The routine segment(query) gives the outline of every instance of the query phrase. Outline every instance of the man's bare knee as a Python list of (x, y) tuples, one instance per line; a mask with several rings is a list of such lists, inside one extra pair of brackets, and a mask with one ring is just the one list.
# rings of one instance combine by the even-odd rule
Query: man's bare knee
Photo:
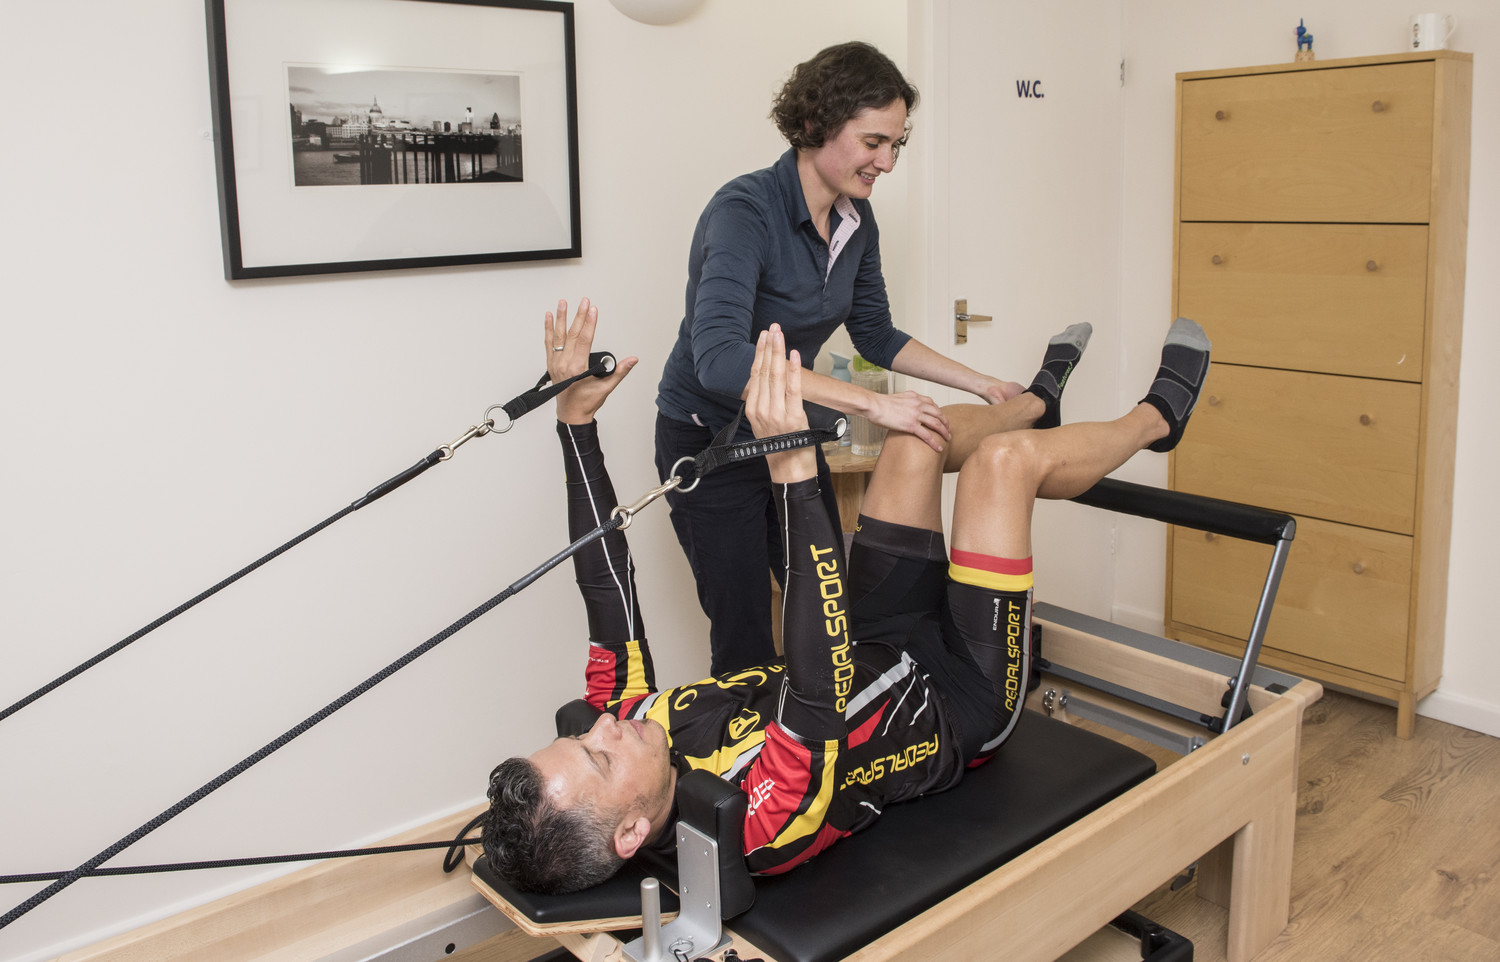
[(904, 472), (918, 472), (927, 473), (941, 466), (946, 455), (935, 450), (926, 442), (912, 434), (896, 431), (889, 432), (881, 450), (879, 463), (888, 471), (895, 469)]
[(1041, 464), (1041, 453), (1037, 446), (1035, 433), (1022, 431), (990, 435), (980, 441), (975, 451), (965, 463), (961, 473), (972, 476), (976, 480), (991, 484), (1035, 478)]

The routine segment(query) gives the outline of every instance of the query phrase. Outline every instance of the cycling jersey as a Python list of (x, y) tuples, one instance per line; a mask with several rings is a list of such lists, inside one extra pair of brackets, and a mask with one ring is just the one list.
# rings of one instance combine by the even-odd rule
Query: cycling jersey
[[(589, 612), (590, 636), (586, 697), (594, 706), (623, 718), (656, 720), (664, 727), (677, 765), (710, 770), (744, 789), (749, 799), (744, 835), (747, 863), (753, 872), (783, 872), (875, 820), (887, 804), (950, 787), (960, 779), (968, 757), (942, 697), (924, 669), (900, 645), (877, 639), (852, 640), (843, 541), (819, 499), (816, 479), (778, 486), (778, 505), (788, 548), (784, 611), (786, 662), (658, 690), (635, 593), (634, 569), (623, 532), (616, 531), (575, 555), (575, 572)], [(575, 539), (605, 521), (616, 502), (598, 444), (597, 427), (559, 424), (567, 471), (570, 527)]]

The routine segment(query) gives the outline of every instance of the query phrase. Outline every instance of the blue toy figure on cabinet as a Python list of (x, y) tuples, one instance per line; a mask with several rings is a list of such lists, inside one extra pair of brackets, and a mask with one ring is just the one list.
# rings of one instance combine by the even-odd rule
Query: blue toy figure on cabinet
[(1304, 20), (1299, 19), (1299, 25), (1296, 29), (1297, 41), (1297, 51), (1295, 61), (1300, 62), (1313, 61), (1315, 56), (1312, 49), (1313, 41), (1313, 34), (1306, 29)]

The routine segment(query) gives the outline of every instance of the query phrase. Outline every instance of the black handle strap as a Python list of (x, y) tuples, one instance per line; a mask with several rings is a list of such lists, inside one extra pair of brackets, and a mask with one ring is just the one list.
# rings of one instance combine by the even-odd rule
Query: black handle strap
[(607, 352), (595, 352), (590, 354), (590, 367), (582, 373), (554, 384), (549, 384), (550, 378), (549, 374), (543, 374), (531, 390), (525, 392), (502, 405), (502, 410), (514, 421), (554, 397), (575, 382), (588, 377), (606, 377), (615, 370), (616, 362), (614, 356)]
[[(742, 403), (734, 419), (714, 436), (710, 446), (691, 459), (694, 477), (681, 479), (690, 486), (683, 491), (690, 490), (696, 481), (722, 465), (764, 457), (771, 454), (840, 439), (847, 430), (847, 421), (839, 416), (832, 425), (824, 428), (814, 428), (763, 438), (740, 442), (731, 441), (738, 431), (746, 409)], [(679, 461), (673, 472), (684, 462)]]

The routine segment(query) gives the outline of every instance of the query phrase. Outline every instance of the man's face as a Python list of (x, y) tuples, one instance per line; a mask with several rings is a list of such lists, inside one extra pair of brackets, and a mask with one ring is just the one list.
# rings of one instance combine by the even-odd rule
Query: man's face
[(546, 781), (549, 798), (558, 808), (571, 809), (585, 806), (596, 811), (617, 814), (623, 823), (642, 816), (654, 822), (667, 814), (675, 772), (670, 762), (665, 728), (653, 721), (619, 720), (606, 712), (583, 736), (559, 738), (530, 757)]
[(884, 107), (864, 109), (821, 145), (810, 151), (814, 169), (826, 189), (834, 196), (841, 194), (852, 198), (865, 199), (870, 197), (876, 177), (893, 169), (898, 149), (896, 143), (904, 137), (907, 114), (905, 102), (899, 98)]

